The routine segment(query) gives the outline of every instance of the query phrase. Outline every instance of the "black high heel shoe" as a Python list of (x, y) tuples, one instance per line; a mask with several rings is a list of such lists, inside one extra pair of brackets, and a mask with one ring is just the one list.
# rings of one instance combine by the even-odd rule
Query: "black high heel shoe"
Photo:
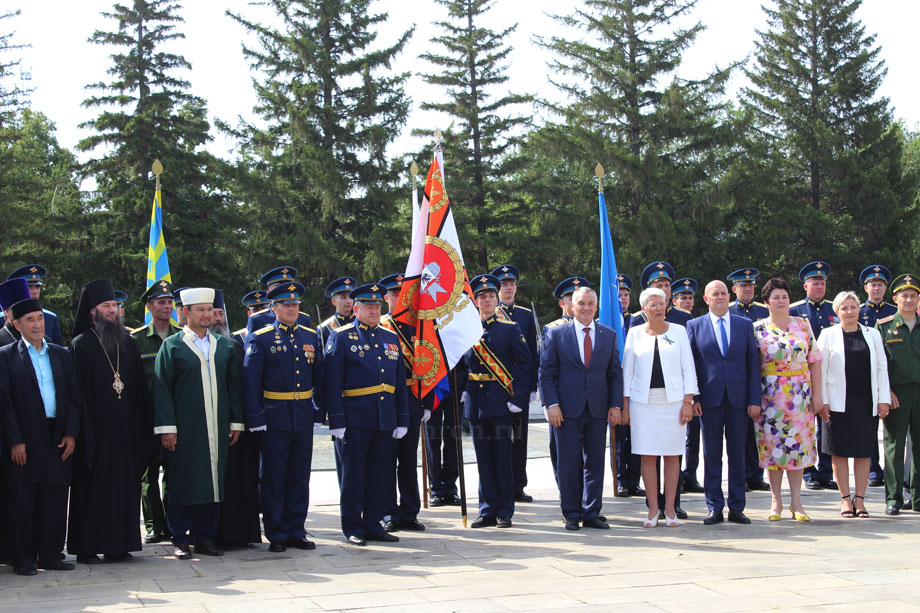
[[(862, 511), (857, 511), (855, 516), (859, 518), (866, 518), (870, 517), (868, 511), (864, 510)], [(855, 499), (858, 498), (862, 500), (864, 500), (863, 496), (854, 495), (853, 497), (854, 501), (854, 510), (855, 508)]]
[(848, 509), (840, 512), (841, 517), (846, 518), (853, 518), (856, 516), (855, 511), (855, 506), (852, 501), (850, 496), (841, 496), (842, 501), (848, 501)]

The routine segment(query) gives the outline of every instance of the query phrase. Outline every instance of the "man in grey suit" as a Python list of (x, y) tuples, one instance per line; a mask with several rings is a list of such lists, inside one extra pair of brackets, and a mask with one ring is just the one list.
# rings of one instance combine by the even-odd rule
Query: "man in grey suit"
[(539, 385), (556, 441), (561, 506), (567, 530), (579, 530), (581, 521), (585, 527), (606, 529), (610, 526), (599, 517), (601, 508), (605, 465), (604, 455), (608, 420), (614, 426), (620, 423), (623, 398), (623, 379), (616, 334), (614, 330), (595, 321), (597, 310), (597, 296), (593, 290), (583, 287), (575, 291), (572, 299), (574, 320), (548, 330), (540, 359)]

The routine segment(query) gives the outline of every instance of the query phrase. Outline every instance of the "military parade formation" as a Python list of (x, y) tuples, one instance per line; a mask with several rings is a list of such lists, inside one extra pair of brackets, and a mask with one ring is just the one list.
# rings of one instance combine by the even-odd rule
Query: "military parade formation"
[[(128, 562), (144, 543), (171, 542), (175, 558), (224, 555), (224, 548), (267, 541), (271, 552), (316, 549), (307, 537), (315, 427), (326, 427), (331, 435), (340, 490), (341, 528), (345, 541), (363, 547), (369, 541), (398, 543), (397, 533), (426, 530), (420, 517), (423, 497), (432, 506), (465, 505), (459, 428), (469, 426), (478, 466), (478, 511), (471, 528), (511, 527), (516, 505), (534, 501), (526, 489), (530, 404), (541, 404), (565, 530), (610, 528), (601, 510), (608, 443), (617, 497), (647, 497), (650, 515), (642, 525), (654, 527), (660, 517), (670, 527), (687, 518), (680, 495), (705, 494), (708, 525), (723, 521), (723, 506), (729, 506), (728, 521), (751, 523), (744, 513), (744, 491), (774, 490), (770, 521), (779, 520), (782, 506), (775, 480), (787, 471), (796, 521), (808, 521), (793, 484), (798, 469), (806, 488), (849, 492), (849, 483), (838, 483), (840, 458), (855, 458), (856, 496), (843, 496), (842, 517), (869, 516), (859, 500), (860, 478), (872, 487), (885, 487), (886, 515), (920, 505), (920, 328), (916, 327), (920, 279), (908, 274), (895, 277), (882, 265), (870, 265), (858, 276), (866, 294), (851, 322), (843, 293), (836, 300), (827, 300), (830, 264), (816, 260), (798, 273), (806, 296), (802, 301), (780, 304), (786, 281), (772, 278), (757, 301), (759, 269), (742, 268), (706, 284), (678, 277), (670, 263), (656, 260), (640, 271), (640, 310), (631, 313), (633, 280), (618, 274), (619, 332), (597, 321), (598, 297), (587, 278), (575, 275), (561, 281), (552, 293), (561, 310), (558, 318), (541, 326), (533, 310), (515, 301), (522, 273), (510, 263), (469, 280), (483, 335), (451, 371), (449, 390), (419, 398), (414, 374), (415, 327), (395, 318), (404, 275), (396, 273), (372, 283), (337, 277), (324, 290), (333, 314), (315, 320), (301, 309), (305, 291), (296, 268), (283, 264), (263, 274), (258, 287), (240, 299), (248, 314), (247, 326), (232, 332), (227, 328), (225, 296), (218, 288), (174, 286), (159, 278), (140, 297), (150, 322), (134, 329), (125, 327), (123, 306), (129, 297), (104, 278), (83, 285), (68, 346), (56, 315), (43, 307), (40, 291), (49, 272), (39, 264), (25, 265), (0, 284), (0, 559), (19, 575), (35, 575), (38, 569), (72, 570), (76, 563)], [(871, 449), (863, 475), (859, 455), (843, 450), (843, 436), (852, 427), (840, 421), (853, 411), (835, 408), (833, 370), (807, 370), (820, 359), (822, 332), (837, 325), (878, 332), (881, 350), (872, 352)], [(775, 388), (798, 376), (811, 379), (795, 391), (809, 413), (795, 426), (816, 439), (802, 457), (769, 441), (784, 423), (775, 415)], [(784, 326), (785, 309), (791, 321), (804, 321), (803, 367), (775, 368), (773, 360), (795, 346), (756, 344), (766, 335), (792, 332)], [(645, 407), (672, 406), (667, 428), (679, 428), (679, 453), (651, 446)], [(693, 355), (673, 398), (671, 354)], [(853, 395), (858, 345), (847, 345), (847, 393)], [(729, 496), (721, 494), (723, 441), (728, 454)], [(703, 286), (707, 311), (697, 314), (696, 296)], [(425, 482), (419, 488), (418, 454), (424, 454)], [(878, 418), (883, 418), (884, 455), (879, 455)]]

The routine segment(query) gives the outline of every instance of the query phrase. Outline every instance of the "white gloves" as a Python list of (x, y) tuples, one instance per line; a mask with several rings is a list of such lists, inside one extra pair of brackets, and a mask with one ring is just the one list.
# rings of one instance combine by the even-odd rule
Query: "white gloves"
[(408, 428), (406, 427), (397, 427), (393, 432), (393, 438), (397, 439), (401, 439), (407, 434)]
[(267, 431), (267, 425), (264, 425), (256, 427), (250, 428), (249, 429), (250, 432), (254, 432)]
[(522, 408), (518, 407), (510, 402), (508, 402), (507, 405), (509, 411), (514, 414), (519, 413), (520, 413), (524, 410)]
[(330, 429), (330, 434), (335, 438), (341, 440), (343, 439), (345, 434), (346, 428), (342, 428)]
[(431, 410), (429, 409), (425, 409), (421, 418), (421, 423), (425, 423), (430, 420), (431, 414)]
[(531, 402), (538, 401), (540, 398), (538, 391), (534, 391), (530, 393), (529, 401)]
[(460, 397), (460, 403), (463, 404), (465, 403), (467, 396), (467, 392), (465, 391), (463, 391)]

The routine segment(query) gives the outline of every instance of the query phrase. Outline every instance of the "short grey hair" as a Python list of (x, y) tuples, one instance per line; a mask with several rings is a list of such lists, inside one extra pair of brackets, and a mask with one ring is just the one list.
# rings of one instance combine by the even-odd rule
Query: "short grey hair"
[(572, 300), (575, 301), (575, 295), (581, 293), (591, 293), (596, 299), (597, 297), (596, 291), (589, 287), (583, 286), (576, 289), (572, 294)]
[(641, 308), (645, 308), (649, 298), (656, 296), (661, 298), (663, 301), (667, 302), (667, 298), (665, 294), (662, 289), (656, 288), (647, 288), (640, 293), (639, 299), (639, 303)]
[(852, 291), (844, 291), (837, 294), (833, 301), (832, 306), (833, 311), (837, 313), (841, 305), (848, 299), (853, 299), (858, 308), (860, 304), (859, 299), (856, 293)]

